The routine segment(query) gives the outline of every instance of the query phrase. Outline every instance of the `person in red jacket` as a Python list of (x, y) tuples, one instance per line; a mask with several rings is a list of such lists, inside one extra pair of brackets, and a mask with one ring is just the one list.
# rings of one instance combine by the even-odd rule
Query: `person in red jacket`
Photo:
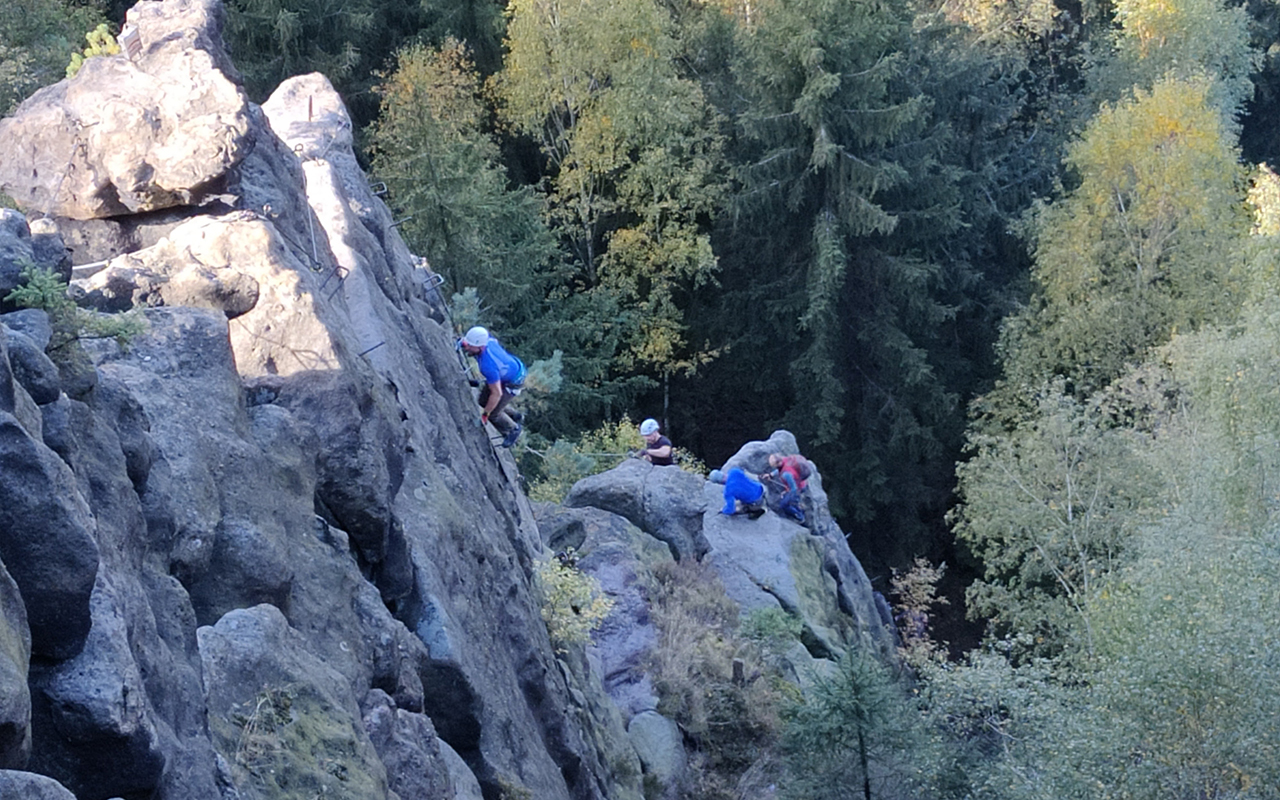
[(801, 496), (810, 472), (807, 460), (800, 456), (785, 456), (775, 453), (769, 455), (768, 460), (771, 471), (760, 476), (762, 481), (771, 480), (783, 487), (783, 494), (778, 503), (778, 510), (801, 523), (805, 523), (805, 515), (800, 506)]

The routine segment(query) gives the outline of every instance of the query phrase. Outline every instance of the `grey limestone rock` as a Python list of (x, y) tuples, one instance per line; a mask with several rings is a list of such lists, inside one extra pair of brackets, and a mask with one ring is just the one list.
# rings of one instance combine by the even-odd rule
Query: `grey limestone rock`
[[(271, 605), (261, 605), (228, 613), (213, 626), (199, 628), (198, 637), (206, 683), (210, 728), (217, 750), (229, 755), (236, 789), (244, 800), (273, 797), (271, 784), (286, 785), (303, 796), (324, 796), (341, 788), (343, 796), (377, 800), (388, 797), (387, 773), (366, 731), (349, 681), (310, 652), (302, 634), (290, 627), (282, 613)], [(254, 776), (272, 775), (270, 783), (265, 783)]]
[(48, 218), (29, 219), (33, 257), (37, 264), (55, 272), (65, 281), (69, 281), (72, 273), (70, 253), (54, 221)]
[(44, 657), (65, 658), (79, 651), (89, 630), (89, 600), (99, 561), (93, 517), (70, 469), (51, 449), (32, 438), (13, 416), (0, 411), (0, 558), (8, 567), (26, 603), (34, 653)]
[(9, 358), (14, 377), (26, 390), (36, 404), (42, 405), (56, 400), (61, 392), (61, 380), (58, 368), (35, 340), (21, 332), (10, 330), (8, 334), (8, 344)]
[(0, 769), (0, 797), (27, 800), (76, 800), (72, 792), (52, 778), (33, 773), (6, 769)]
[(31, 704), (27, 681), (31, 652), (31, 643), (25, 607), (16, 584), (0, 562), (0, 769), (20, 769), (26, 766), (31, 744), (30, 729)]
[(18, 211), (8, 208), (0, 208), (0, 301), (22, 282), (21, 274), (23, 269), (32, 266), (52, 270), (66, 280), (70, 277), (71, 269), (67, 250), (51, 224), (44, 220), (37, 220), (31, 223)]
[(220, 39), (221, 4), (215, 0), (170, 0), (140, 3), (127, 16), (140, 30), (144, 53), (134, 61), (124, 54), (86, 59), (77, 75), (36, 92), (0, 123), (0, 149), (10, 155), (0, 162), (0, 188), (26, 209), (49, 215), (84, 219), (114, 216), (182, 205), (198, 205), (221, 193), (228, 172), (252, 147), (246, 97), (221, 68), (226, 62)]
[(655, 466), (638, 459), (629, 459), (608, 472), (588, 477), (574, 485), (563, 503), (568, 507), (594, 507), (617, 514), (651, 535), (667, 543), (676, 559), (699, 558), (710, 548), (702, 531), (702, 516), (704, 509), (700, 478), (675, 466)]

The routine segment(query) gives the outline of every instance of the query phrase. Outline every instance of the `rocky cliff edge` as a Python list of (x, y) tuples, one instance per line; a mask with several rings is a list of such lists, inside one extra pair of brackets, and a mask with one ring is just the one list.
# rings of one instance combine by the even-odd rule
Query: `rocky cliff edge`
[[(43, 265), (72, 278), (80, 304), (109, 312), (140, 308), (146, 328), (123, 348), (111, 339), (64, 342), (65, 321), (31, 309), (0, 316), (0, 796), (183, 800), (280, 797), (421, 798), (637, 798), (659, 762), (645, 727), (672, 735), (644, 678), (644, 599), (624, 577), (646, 558), (702, 558), (744, 610), (773, 605), (804, 618), (805, 658), (823, 660), (847, 646), (891, 647), (864, 574), (826, 512), (816, 481), (817, 519), (812, 531), (771, 516), (752, 524), (716, 515), (718, 487), (677, 469), (631, 463), (577, 486), (566, 508), (541, 509), (538, 526), (508, 453), (494, 449), (453, 353), (454, 331), (426, 264), (409, 253), (353, 157), (350, 120), (333, 88), (318, 74), (290, 79), (261, 108), (247, 101), (221, 42), (221, 5), (215, 0), (138, 3), (127, 15), (142, 39), (138, 53), (89, 59), (76, 77), (40, 91), (0, 124), (0, 188), (26, 212), (0, 211), (0, 297), (18, 285), (25, 265)], [(537, 558), (572, 541), (618, 603), (586, 660), (556, 653), (542, 621), (534, 581)], [(796, 444), (781, 433), (735, 457), (751, 463)], [(586, 535), (604, 529), (625, 531), (628, 546)]]

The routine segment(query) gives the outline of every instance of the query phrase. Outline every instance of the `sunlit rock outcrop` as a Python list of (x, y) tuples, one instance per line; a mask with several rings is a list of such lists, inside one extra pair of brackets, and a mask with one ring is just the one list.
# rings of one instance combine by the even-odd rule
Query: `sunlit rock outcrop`
[[(444, 800), (528, 796), (544, 800), (641, 800), (646, 776), (671, 787), (684, 768), (679, 729), (661, 715), (643, 661), (654, 640), (635, 578), (660, 560), (700, 557), (712, 564), (743, 611), (772, 604), (804, 618), (808, 659), (854, 644), (886, 647), (862, 574), (821, 504), (816, 532), (766, 517), (747, 546), (740, 520), (721, 520), (707, 507), (716, 490), (693, 474), (634, 462), (575, 488), (573, 505), (539, 529), (509, 452), (494, 449), (453, 353), (455, 332), (424, 263), (409, 252), (354, 159), (350, 120), (333, 88), (318, 74), (289, 80), (261, 107), (248, 103), (222, 47), (217, 0), (141, 2), (127, 16), (141, 34), (140, 54), (90, 58), (77, 76), (41, 91), (0, 124), (0, 186), (26, 213), (0, 212), (0, 290), (7, 294), (30, 263), (70, 273), (80, 304), (113, 313), (135, 308), (146, 328), (123, 345), (112, 339), (66, 341), (76, 323), (63, 315), (3, 307), (0, 322), (0, 796), (201, 800), (268, 797)], [(570, 541), (618, 603), (588, 653), (557, 653), (543, 622), (535, 579), (538, 558)], [(740, 456), (753, 459), (788, 442), (769, 440)]]

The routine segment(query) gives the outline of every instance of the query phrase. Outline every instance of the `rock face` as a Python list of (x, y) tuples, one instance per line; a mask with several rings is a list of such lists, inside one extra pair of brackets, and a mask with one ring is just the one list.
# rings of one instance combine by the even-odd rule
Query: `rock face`
[(30, 696), (26, 681), (31, 653), (31, 644), (25, 609), (18, 587), (5, 569), (0, 565), (0, 770), (25, 764), (30, 752)]
[[(545, 516), (541, 532), (508, 452), (493, 449), (453, 355), (454, 327), (355, 161), (347, 112), (325, 78), (305, 75), (285, 83), (261, 109), (247, 102), (222, 46), (217, 0), (142, 2), (127, 15), (142, 35), (141, 55), (91, 58), (77, 77), (40, 91), (0, 124), (0, 188), (39, 221), (0, 211), (0, 293), (17, 284), (18, 265), (32, 262), (67, 272), (73, 251), (78, 297), (103, 310), (139, 309), (147, 328), (124, 348), (108, 339), (57, 347), (67, 324), (40, 311), (0, 308), (0, 427), (0, 797), (153, 798), (157, 800), (227, 800), (256, 798), (641, 800), (645, 773), (673, 783), (684, 768), (677, 729), (660, 716), (643, 660), (654, 639), (637, 575), (671, 557), (708, 559), (743, 610), (773, 604), (803, 617), (812, 658), (864, 641), (883, 647), (865, 579), (821, 505), (818, 534), (774, 518), (761, 520), (748, 545), (739, 521), (716, 518), (715, 488), (690, 473), (633, 462), (575, 488), (571, 507)], [(561, 659), (548, 638), (534, 584), (537, 557), (572, 542), (618, 603), (589, 657)], [(789, 444), (782, 438), (743, 449), (748, 460)]]
[[(865, 648), (891, 660), (896, 644), (891, 620), (879, 610), (884, 607), (829, 512), (819, 473), (812, 476), (807, 489), (807, 527), (770, 511), (758, 519), (723, 515), (723, 486), (672, 467), (656, 467), (632, 459), (609, 471), (586, 478), (573, 487), (563, 507), (541, 505), (537, 510), (543, 541), (552, 551), (574, 550), (581, 570), (595, 577), (614, 605), (593, 639), (591, 653), (604, 692), (623, 717), (630, 741), (647, 780), (662, 788), (663, 797), (678, 797), (688, 760), (678, 724), (663, 716), (647, 666), (659, 638), (652, 623), (647, 586), (652, 585), (655, 567), (674, 558), (697, 558), (710, 567), (744, 618), (761, 609), (780, 609), (800, 623), (800, 646), (787, 656), (786, 672), (802, 684), (810, 673), (823, 670), (849, 648)], [(769, 453), (797, 453), (796, 441), (788, 431), (778, 431), (766, 441), (748, 443), (725, 465), (756, 474), (766, 471)]]
[(227, 66), (221, 41), (221, 4), (215, 0), (191, 0), (180, 3), (142, 3), (129, 18), (139, 30), (144, 49), (135, 62), (123, 54), (87, 59), (75, 80), (59, 82), (34, 94), (10, 118), (0, 122), (0, 143), (16, 146), (0, 164), (0, 189), (25, 206), (47, 215), (91, 219), (201, 203), (220, 192), (228, 173), (252, 145), (244, 93), (218, 66)]

